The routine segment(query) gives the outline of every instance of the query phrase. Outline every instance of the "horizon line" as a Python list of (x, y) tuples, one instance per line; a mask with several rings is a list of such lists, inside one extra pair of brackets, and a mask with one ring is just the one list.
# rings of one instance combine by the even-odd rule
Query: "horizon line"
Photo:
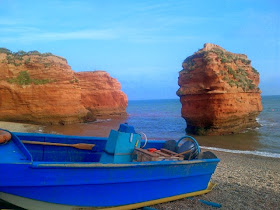
[[(152, 99), (128, 99), (128, 101), (143, 101), (158, 100), (180, 100), (180, 99), (179, 95), (178, 98), (166, 98)], [(280, 96), (279, 94), (275, 94), (275, 95), (274, 94), (270, 95), (272, 94), (268, 95), (262, 95), (261, 93), (261, 96), (275, 96)]]

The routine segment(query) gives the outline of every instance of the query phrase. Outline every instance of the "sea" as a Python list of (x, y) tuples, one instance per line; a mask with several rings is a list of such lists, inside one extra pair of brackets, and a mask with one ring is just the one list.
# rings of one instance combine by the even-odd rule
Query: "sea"
[[(185, 129), (187, 125), (185, 121), (181, 116), (181, 104), (179, 99), (167, 99), (165, 100), (141, 100), (129, 101), (127, 109), (128, 116), (123, 116), (99, 119), (95, 122), (61, 126), (49, 126), (42, 128), (41, 132), (48, 133), (52, 133), (70, 135), (93, 136), (108, 136), (111, 129), (118, 129), (120, 123), (127, 123), (134, 126), (136, 132), (144, 132), (149, 140), (167, 140), (172, 139), (177, 140), (186, 134)], [(192, 135), (198, 142), (201, 148), (227, 152), (249, 154), (276, 158), (280, 158), (280, 96), (262, 96), (262, 100), (263, 110), (260, 114), (257, 119), (261, 127), (246, 130), (241, 133), (237, 134), (218, 136), (198, 136)]]

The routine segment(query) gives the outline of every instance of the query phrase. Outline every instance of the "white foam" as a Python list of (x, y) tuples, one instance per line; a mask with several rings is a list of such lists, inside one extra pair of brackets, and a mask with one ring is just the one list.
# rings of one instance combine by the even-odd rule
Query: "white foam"
[(257, 151), (238, 150), (233, 150), (220, 148), (210, 147), (200, 146), (200, 148), (212, 150), (216, 151), (220, 151), (225, 152), (237, 154), (247, 154), (259, 156), (275, 158), (280, 158), (280, 154), (276, 153), (265, 152)]
[(99, 123), (111, 121), (113, 119), (108, 118), (110, 119), (96, 119), (98, 120), (91, 122), (94, 123)]
[(265, 120), (258, 118), (256, 118), (256, 120), (261, 126), (262, 127), (267, 127), (265, 126), (270, 127), (278, 126), (279, 123), (275, 122), (270, 122), (272, 121)]

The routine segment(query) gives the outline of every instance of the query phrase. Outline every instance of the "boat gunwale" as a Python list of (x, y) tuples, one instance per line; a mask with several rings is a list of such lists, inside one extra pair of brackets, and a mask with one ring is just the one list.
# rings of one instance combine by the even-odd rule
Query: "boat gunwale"
[(77, 163), (69, 162), (59, 162), (55, 163), (45, 162), (40, 162), (34, 161), (30, 167), (35, 168), (114, 168), (133, 167), (154, 166), (161, 166), (186, 165), (204, 163), (218, 162), (221, 160), (217, 158), (214, 159), (208, 159), (194, 160), (174, 161), (154, 161), (142, 162), (122, 163), (118, 163), (114, 164), (110, 163), (98, 163), (100, 162), (93, 163), (89, 163), (75, 162)]
[(86, 136), (70, 135), (57, 134), (39, 133), (31, 133), (17, 132), (13, 132), (16, 136), (33, 137), (39, 137), (51, 139), (53, 138), (58, 139), (64, 139), (66, 138), (71, 140), (76, 139), (89, 140), (106, 141), (107, 141), (108, 137), (89, 136)]

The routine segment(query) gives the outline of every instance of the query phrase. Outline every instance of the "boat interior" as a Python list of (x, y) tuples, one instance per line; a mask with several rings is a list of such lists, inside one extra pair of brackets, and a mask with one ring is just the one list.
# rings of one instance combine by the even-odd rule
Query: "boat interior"
[[(90, 137), (72, 136), (48, 134), (24, 133), (12, 133), (12, 140), (24, 156), (30, 156), (30, 159), (37, 162), (79, 162), (90, 163), (94, 162), (109, 163), (143, 162), (152, 161), (159, 161), (168, 160), (174, 161), (183, 160), (206, 159), (217, 158), (212, 152), (200, 153), (199, 145), (197, 143), (193, 138), (188, 136), (191, 139), (187, 141), (185, 136), (178, 141), (172, 140), (167, 141), (153, 140), (141, 140), (141, 135), (135, 132), (134, 128), (122, 123), (118, 131), (112, 130), (108, 138), (100, 137)], [(92, 145), (91, 149), (79, 148), (81, 143), (85, 144)], [(63, 146), (59, 145), (41, 145), (41, 143), (64, 144)], [(22, 145), (23, 142), (24, 148)]]

